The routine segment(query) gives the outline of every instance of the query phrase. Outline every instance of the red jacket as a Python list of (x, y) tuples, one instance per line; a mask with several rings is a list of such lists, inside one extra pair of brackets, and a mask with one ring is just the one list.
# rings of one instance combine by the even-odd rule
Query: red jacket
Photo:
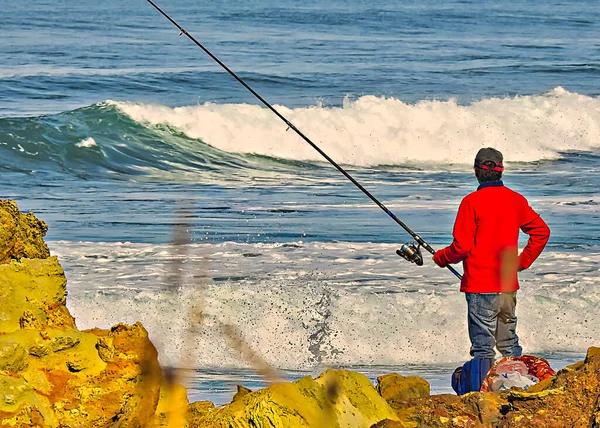
[[(528, 268), (543, 250), (550, 236), (550, 231), (547, 225), (529, 205), (525, 197), (503, 185), (501, 181), (481, 183), (478, 190), (468, 195), (463, 199), (459, 208), (453, 231), (454, 240), (451, 245), (435, 253), (434, 260), (437, 264), (443, 266), (463, 261), (464, 274), (461, 283), (461, 291), (471, 293), (515, 292), (519, 287), (517, 275), (518, 271)], [(529, 235), (528, 244), (518, 256), (518, 243), (519, 229)]]

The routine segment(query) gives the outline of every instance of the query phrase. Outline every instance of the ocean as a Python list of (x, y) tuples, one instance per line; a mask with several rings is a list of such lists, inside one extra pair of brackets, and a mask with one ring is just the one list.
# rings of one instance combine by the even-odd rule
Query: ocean
[[(469, 358), (465, 300), (452, 273), (434, 266), (428, 255), (422, 268), (400, 259), (394, 251), (411, 237), (328, 163), (146, 2), (37, 0), (33, 2), (4, 1), (0, 38), (0, 198), (16, 199), (22, 211), (32, 211), (50, 226), (46, 241), (65, 269), (68, 281), (68, 306), (79, 328), (108, 327), (118, 322), (143, 322), (159, 352), (162, 365), (185, 369), (190, 398), (228, 402), (238, 382), (256, 388), (265, 382), (226, 337), (222, 325), (232, 326), (256, 354), (290, 380), (331, 367), (353, 368), (373, 377), (392, 371), (425, 376), (435, 392), (449, 392), (451, 370)], [(588, 346), (600, 345), (600, 85), (600, 8), (595, 1), (407, 1), (309, 0), (299, 3), (268, 0), (204, 2), (173, 0), (158, 4), (436, 249), (450, 243), (453, 221), (461, 198), (477, 188), (471, 163), (478, 148), (491, 145), (505, 153), (505, 184), (526, 196), (552, 229), (551, 241), (537, 262), (520, 276), (518, 331), (525, 353), (546, 356), (557, 369), (583, 357)]]

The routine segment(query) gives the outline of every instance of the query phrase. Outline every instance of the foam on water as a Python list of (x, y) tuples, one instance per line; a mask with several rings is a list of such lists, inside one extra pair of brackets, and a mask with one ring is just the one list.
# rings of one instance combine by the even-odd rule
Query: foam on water
[[(482, 146), (493, 146), (510, 155), (509, 161), (527, 162), (559, 158), (562, 151), (594, 151), (600, 147), (600, 99), (569, 92), (559, 87), (544, 95), (486, 99), (463, 106), (454, 101), (421, 101), (415, 104), (408, 104), (394, 98), (364, 96), (354, 101), (346, 98), (341, 108), (319, 106), (291, 109), (284, 106), (275, 106), (278, 110), (331, 156), (341, 163), (362, 166), (404, 164), (408, 162), (470, 163), (472, 155)], [(320, 156), (282, 123), (266, 108), (244, 104), (211, 104), (173, 108), (163, 106), (109, 101), (136, 121), (151, 125), (166, 124), (180, 130), (190, 137), (199, 139), (221, 150), (240, 153), (251, 153), (280, 158), (308, 161), (321, 161)]]
[(76, 146), (82, 148), (88, 148), (92, 147), (97, 146), (97, 144), (93, 137), (89, 137), (82, 140), (78, 143), (76, 143)]
[[(217, 245), (195, 244), (187, 247), (188, 255), (176, 254), (169, 245), (51, 242), (53, 253), (58, 254), (70, 280), (68, 305), (80, 328), (107, 327), (118, 322), (142, 322), (158, 347), (163, 364), (198, 367), (244, 367), (248, 366), (229, 347), (220, 327), (224, 323), (236, 325), (245, 339), (270, 363), (278, 367), (304, 369), (322, 365), (352, 365), (437, 364), (462, 361), (468, 357), (468, 339), (465, 320), (466, 304), (454, 278), (447, 270), (439, 269), (428, 262), (420, 269), (398, 259), (393, 253), (395, 246), (387, 244), (328, 243), (244, 244), (229, 242)], [(519, 332), (526, 352), (584, 352), (600, 336), (600, 284), (597, 254), (551, 252), (543, 254), (532, 270), (523, 272), (518, 306)], [(190, 307), (202, 307), (207, 321), (191, 336), (188, 332)], [(183, 278), (181, 286), (174, 288), (172, 278), (174, 260), (182, 260)]]

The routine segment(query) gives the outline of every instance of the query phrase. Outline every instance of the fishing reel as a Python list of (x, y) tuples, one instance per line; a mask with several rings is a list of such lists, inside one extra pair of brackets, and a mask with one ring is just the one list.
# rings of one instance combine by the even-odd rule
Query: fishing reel
[(403, 258), (409, 262), (414, 263), (419, 266), (423, 266), (423, 257), (421, 251), (421, 245), (417, 245), (413, 242), (407, 242), (402, 245), (400, 249), (396, 250), (396, 252), (399, 256)]

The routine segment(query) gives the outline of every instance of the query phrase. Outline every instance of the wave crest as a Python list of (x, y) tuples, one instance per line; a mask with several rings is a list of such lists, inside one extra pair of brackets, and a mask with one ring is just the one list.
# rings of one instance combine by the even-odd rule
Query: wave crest
[[(600, 147), (600, 99), (569, 92), (560, 87), (543, 95), (485, 99), (468, 105), (459, 105), (456, 100), (442, 101), (422, 101), (415, 104), (408, 104), (394, 98), (364, 96), (356, 100), (345, 98), (342, 107), (313, 106), (293, 109), (282, 106), (274, 107), (339, 163), (358, 166), (399, 165), (413, 162), (465, 164), (470, 163), (475, 152), (482, 146), (493, 146), (504, 152), (507, 162), (528, 162), (560, 158), (561, 152), (578, 151), (594, 151)], [(323, 161), (319, 154), (292, 132), (267, 109), (256, 105), (240, 104), (211, 104), (172, 108), (164, 106), (108, 101), (137, 122), (152, 125), (167, 125), (178, 129), (190, 138), (199, 139), (216, 148), (227, 152), (255, 154), (278, 158), (303, 161)]]

